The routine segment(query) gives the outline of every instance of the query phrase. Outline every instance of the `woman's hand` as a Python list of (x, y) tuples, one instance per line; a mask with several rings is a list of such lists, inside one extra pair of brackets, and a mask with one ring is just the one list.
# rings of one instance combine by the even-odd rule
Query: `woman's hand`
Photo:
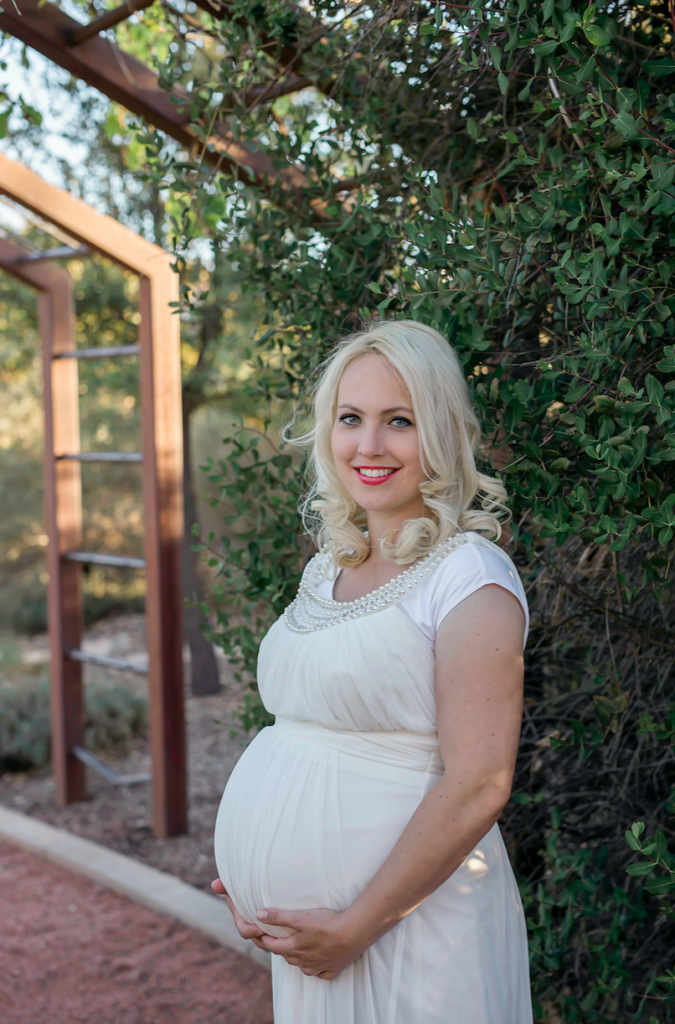
[(255, 925), (252, 925), (241, 916), (234, 905), (221, 880), (216, 878), (211, 884), (213, 891), (218, 895), (224, 896), (232, 914), (238, 931), (242, 938), (252, 941), (261, 948), (265, 948), (260, 941), (265, 934), (262, 930)]
[(290, 911), (268, 908), (257, 913), (258, 919), (268, 924), (284, 926), (295, 929), (294, 935), (282, 938), (265, 935), (257, 944), (277, 955), (281, 955), (290, 964), (299, 968), (303, 974), (329, 980), (336, 977), (362, 954), (367, 944), (356, 935), (344, 913), (325, 909), (303, 911)]

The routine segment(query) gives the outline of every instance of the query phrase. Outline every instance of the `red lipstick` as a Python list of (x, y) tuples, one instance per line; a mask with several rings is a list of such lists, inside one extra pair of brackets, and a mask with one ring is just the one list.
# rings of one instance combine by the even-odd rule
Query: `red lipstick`
[[(367, 485), (377, 485), (385, 482), (393, 477), (400, 467), (395, 468), (379, 466), (362, 466), (358, 467), (353, 467), (360, 481)], [(388, 470), (387, 474), (375, 477), (365, 475), (360, 471), (364, 469), (369, 470)]]

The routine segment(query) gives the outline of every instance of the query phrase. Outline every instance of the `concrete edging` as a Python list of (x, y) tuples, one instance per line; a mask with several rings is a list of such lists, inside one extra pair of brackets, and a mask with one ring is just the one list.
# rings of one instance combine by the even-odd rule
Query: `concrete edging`
[(114, 891), (159, 913), (171, 917), (204, 934), (237, 953), (246, 957), (269, 970), (271, 955), (240, 936), (223, 899), (201, 891), (166, 873), (88, 840), (0, 805), (0, 838), (109, 888)]

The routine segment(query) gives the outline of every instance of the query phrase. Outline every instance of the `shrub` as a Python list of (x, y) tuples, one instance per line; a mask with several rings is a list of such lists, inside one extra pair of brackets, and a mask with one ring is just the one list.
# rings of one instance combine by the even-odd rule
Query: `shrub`
[[(83, 608), (83, 622), (88, 625), (101, 620), (111, 615), (136, 613), (143, 614), (145, 609), (145, 598), (138, 595), (107, 592), (100, 595), (85, 592)], [(46, 598), (43, 593), (26, 592), (15, 602), (11, 617), (11, 628), (15, 633), (31, 636), (46, 632), (48, 628), (47, 607)]]
[[(663, 4), (521, 0), (351, 5), (315, 0), (312, 14), (331, 23), (322, 33), (283, 4), (241, 1), (235, 18), (204, 23), (229, 60), (208, 64), (206, 45), (187, 74), (190, 40), (181, 40), (164, 70), (166, 81), (188, 75), (195, 117), (211, 127), (219, 114), (211, 97), (228, 96), (241, 139), (264, 138), (274, 160), (302, 164), (308, 178), (304, 191), (244, 182), (240, 170), (211, 177), (198, 162), (172, 162), (151, 133), (145, 136), (158, 182), (170, 183), (186, 214), (175, 221), (179, 265), (204, 224), (265, 310), (244, 386), (266, 429), (273, 427), (341, 331), (376, 316), (413, 316), (438, 327), (459, 352), (489, 443), (482, 457), (487, 468), (499, 470), (513, 499), (513, 553), (526, 585), (532, 611), (521, 756), (504, 830), (524, 894), (531, 936), (533, 986), (538, 1020), (591, 1024), (673, 1019), (674, 994), (658, 982), (672, 966), (673, 921), (660, 915), (660, 900), (628, 875), (624, 828), (638, 818), (668, 839), (673, 831), (672, 677), (675, 636), (671, 582), (675, 527), (675, 283), (672, 226), (675, 209), (675, 70), (671, 10)], [(261, 458), (256, 433), (244, 431), (230, 456), (207, 467), (238, 536), (221, 545), (212, 536), (201, 541), (221, 582), (216, 639), (251, 679), (261, 633), (292, 595), (304, 557), (294, 514), (300, 470), (282, 451)], [(273, 75), (274, 41), (298, 54), (294, 70), (317, 84), (313, 94), (250, 107), (245, 97)], [(185, 312), (198, 311), (199, 296), (184, 294)], [(249, 701), (245, 720), (255, 722), (255, 704)], [(346, 202), (337, 179), (350, 179)]]
[[(0, 772), (19, 771), (43, 767), (49, 762), (51, 753), (50, 697), (49, 686), (46, 680), (15, 685), (0, 686)], [(86, 688), (85, 743), (88, 749), (123, 755), (134, 740), (146, 737), (148, 726), (147, 700), (122, 686), (91, 685)]]

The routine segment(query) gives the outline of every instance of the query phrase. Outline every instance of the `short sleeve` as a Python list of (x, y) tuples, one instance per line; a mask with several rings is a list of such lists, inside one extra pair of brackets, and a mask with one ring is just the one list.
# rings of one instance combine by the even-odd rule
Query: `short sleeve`
[(421, 630), (432, 644), (443, 620), (459, 603), (485, 585), (496, 584), (513, 594), (521, 605), (525, 618), (523, 646), (526, 642), (529, 629), (529, 612), (525, 592), (517, 570), (510, 557), (495, 544), (478, 534), (472, 533), (467, 535), (465, 543), (451, 552), (437, 567), (411, 597), (403, 602), (403, 610)]

